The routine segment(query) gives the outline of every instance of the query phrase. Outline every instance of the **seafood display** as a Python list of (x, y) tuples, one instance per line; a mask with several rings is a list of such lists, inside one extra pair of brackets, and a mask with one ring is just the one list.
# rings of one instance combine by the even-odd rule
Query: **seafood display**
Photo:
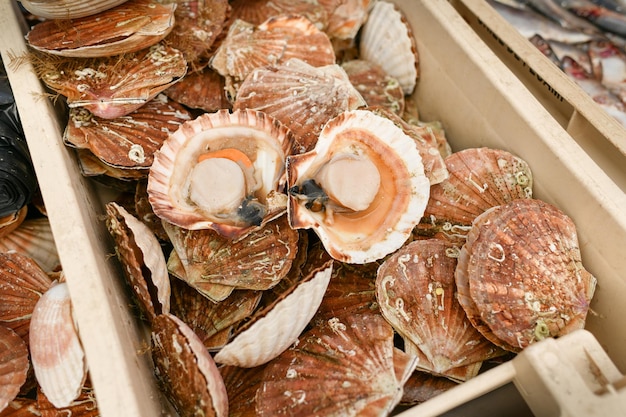
[(563, 1), (510, 1), (489, 0), (489, 4), (507, 21), (534, 45), (596, 102), (605, 111), (626, 127), (626, 103), (624, 94), (626, 74), (626, 10), (621, 2), (596, 2), (585, 0)]
[[(575, 225), (564, 212), (533, 197), (533, 172), (524, 159), (505, 150), (481, 147), (452, 151), (442, 122), (423, 120), (411, 95), (420, 85), (419, 45), (401, 9), (388, 1), (245, 1), (128, 0), (92, 14), (62, 19), (48, 13), (28, 31), (29, 57), (44, 85), (66, 105), (68, 116), (62, 141), (75, 154), (83, 175), (109, 189), (102, 219), (110, 236), (120, 278), (149, 337), (145, 350), (162, 394), (180, 416), (391, 415), (401, 407), (420, 403), (479, 375), (485, 364), (506, 360), (528, 346), (584, 327), (597, 280), (583, 265)], [(0, 323), (22, 338), (32, 357), (38, 407), (67, 408), (92, 398), (87, 364), (73, 320), (67, 284), (47, 270), (62, 270), (52, 251), (29, 277), (7, 273), (15, 262), (34, 267), (7, 250), (0, 278), (21, 283), (15, 297), (24, 298), (23, 309), (0, 307)], [(18, 408), (18, 392), (0, 400)], [(22, 226), (10, 226), (15, 242), (23, 237)], [(70, 48), (57, 45), (64, 35), (68, 36)], [(101, 30), (94, 27), (100, 18), (107, 23)], [(50, 319), (55, 308), (64, 319)]]

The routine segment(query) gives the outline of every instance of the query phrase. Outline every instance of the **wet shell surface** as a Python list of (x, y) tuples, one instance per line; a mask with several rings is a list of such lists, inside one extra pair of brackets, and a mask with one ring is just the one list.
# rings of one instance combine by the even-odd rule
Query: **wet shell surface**
[(324, 415), (346, 416), (350, 415), (369, 416), (388, 415), (399, 402), (402, 396), (402, 386), (414, 368), (414, 359), (393, 346), (393, 329), (379, 314), (359, 314), (346, 316), (341, 319), (333, 318), (318, 324), (303, 334), (297, 343), (266, 366), (262, 383), (257, 394), (257, 416), (296, 415), (319, 416)]
[(298, 59), (292, 59), (281, 65), (269, 68), (258, 68), (247, 77), (240, 87), (233, 108), (238, 109), (255, 109), (266, 112), (282, 122), (295, 134), (298, 147), (296, 153), (312, 150), (321, 131), (328, 121), (344, 111), (354, 110), (366, 105), (364, 99), (351, 83), (347, 74), (340, 66), (335, 64), (321, 67), (316, 67)]
[(398, 81), (386, 74), (380, 66), (365, 60), (357, 59), (353, 59), (340, 64), (346, 72), (351, 82), (364, 99), (368, 107), (375, 107), (380, 106), (395, 114), (400, 115), (404, 112), (404, 93)]
[(52, 285), (52, 280), (48, 275), (31, 257), (15, 252), (0, 253), (0, 324), (12, 329), (28, 343), (31, 318), (35, 306), (41, 297)]
[(288, 211), (290, 223), (294, 228), (309, 228), (315, 231), (331, 256), (340, 261), (350, 263), (365, 263), (377, 260), (400, 248), (405, 242), (422, 216), (428, 200), (430, 185), (413, 139), (405, 134), (389, 120), (366, 110), (356, 110), (344, 113), (327, 123), (319, 138), (315, 149), (305, 154), (288, 156), (287, 163), (289, 195)]
[(155, 373), (162, 388), (178, 412), (181, 417), (203, 415), (207, 416), (226, 417), (228, 413), (228, 400), (225, 386), (222, 378), (213, 359), (192, 329), (174, 315), (168, 314), (163, 314), (156, 317), (153, 323), (152, 336), (152, 355), (155, 365)]
[(14, 231), (0, 239), (0, 252), (5, 252), (14, 251), (33, 259), (44, 271), (51, 272), (60, 267), (60, 260), (52, 232), (50, 223), (48, 217), (42, 217), (38, 218), (30, 218), (23, 221)]
[(403, 13), (391, 2), (381, 0), (375, 1), (366, 21), (363, 25), (360, 36), (359, 49), (361, 58), (377, 64), (390, 76), (398, 80), (405, 94), (408, 95), (412, 93), (416, 85), (419, 74), (419, 58), (415, 41), (412, 31)]
[(153, 155), (162, 145), (170, 133), (176, 130), (183, 122), (191, 119), (190, 113), (181, 105), (167, 98), (164, 94), (160, 94), (130, 114), (111, 119), (105, 119), (95, 116), (85, 108), (79, 107), (71, 108), (69, 114), (69, 121), (64, 132), (63, 139), (66, 145), (83, 149), (88, 149), (97, 157), (105, 163), (114, 167), (128, 169), (144, 169), (146, 174), (153, 161)]
[(249, 326), (235, 336), (232, 341), (215, 354), (215, 361), (221, 364), (245, 367), (253, 367), (265, 364), (276, 357), (288, 348), (298, 337), (306, 327), (317, 310), (329, 283), (332, 273), (332, 263), (328, 262), (313, 270), (311, 274), (295, 285), (284, 298), (280, 299), (261, 317), (253, 320)]
[(71, 301), (68, 288), (66, 283), (60, 283), (53, 286), (41, 296), (33, 311), (30, 328), (30, 350), (32, 363), (37, 381), (50, 402), (59, 408), (68, 406), (79, 396), (87, 375), (87, 368), (86, 359), (72, 315)]
[(24, 8), (31, 13), (39, 17), (49, 19), (74, 19), (88, 16), (96, 14), (120, 5), (128, 0), (33, 0), (19, 0)]
[(10, 402), (16, 398), (26, 380), (29, 367), (29, 353), (26, 344), (22, 338), (10, 328), (0, 325), (0, 412), (6, 408)]
[(134, 52), (150, 47), (165, 38), (173, 28), (176, 3), (162, 4), (153, 0), (129, 0), (120, 5), (93, 15), (72, 19), (57, 19), (47, 20), (37, 24), (27, 33), (26, 38), (29, 45), (35, 49), (51, 54), (63, 56), (84, 58), (95, 57), (104, 57)]
[(413, 241), (394, 253), (382, 263), (378, 270), (376, 282), (376, 295), (382, 314), (402, 337), (411, 341), (420, 351), (420, 360), (417, 364), (418, 369), (442, 376), (458, 375), (449, 371), (454, 368), (476, 364), (478, 369), (483, 361), (504, 353), (471, 325), (464, 310), (456, 299), (455, 270), (457, 263), (458, 249), (451, 243), (436, 239)]
[(160, 43), (132, 54), (126, 54), (110, 57), (81, 60), (62, 58), (58, 60), (40, 57), (36, 58), (35, 67), (43, 82), (51, 89), (67, 98), (69, 108), (84, 107), (97, 117), (112, 119), (126, 115), (136, 110), (154, 98), (161, 92), (182, 78), (187, 73), (187, 64), (180, 51)]
[(115, 242), (115, 249), (127, 280), (137, 300), (142, 311), (150, 321), (158, 314), (169, 312), (171, 290), (166, 261), (159, 241), (150, 228), (131, 214), (126, 209), (114, 202), (108, 202), (106, 206), (106, 225)]
[(596, 280), (583, 266), (575, 226), (571, 219), (556, 207), (536, 199), (518, 199), (507, 204), (490, 209), (476, 218), (460, 253), (458, 265), (455, 273), (460, 302), (473, 324), (488, 338), (505, 349), (517, 352), (533, 343), (549, 337), (557, 337), (584, 327), (590, 301), (594, 293)]
[(173, 224), (183, 228), (194, 230), (211, 228), (226, 237), (233, 238), (240, 237), (285, 212), (286, 202), (280, 202), (279, 195), (284, 183), (284, 164), (293, 142), (293, 137), (287, 128), (265, 113), (249, 110), (229, 112), (225, 109), (214, 113), (205, 113), (193, 120), (186, 122), (166, 140), (157, 154), (149, 173), (147, 190), (150, 202), (156, 215)]

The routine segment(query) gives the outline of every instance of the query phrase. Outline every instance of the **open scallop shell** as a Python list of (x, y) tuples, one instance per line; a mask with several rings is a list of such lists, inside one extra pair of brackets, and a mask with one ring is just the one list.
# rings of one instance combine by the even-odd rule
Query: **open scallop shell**
[(33, 259), (45, 272), (51, 272), (60, 268), (60, 260), (52, 232), (50, 223), (47, 217), (27, 218), (20, 226), (11, 233), (1, 238), (0, 239), (0, 252), (4, 252), (15, 251)]
[(96, 14), (74, 19), (58, 19), (46, 20), (37, 24), (27, 33), (26, 38), (29, 45), (35, 49), (51, 54), (70, 57), (103, 57), (134, 52), (147, 48), (161, 41), (173, 28), (176, 3), (165, 4), (152, 0), (128, 0), (119, 5)]
[(222, 378), (213, 359), (195, 333), (182, 321), (172, 314), (163, 314), (156, 317), (153, 323), (152, 338), (152, 355), (155, 366), (155, 373), (162, 389), (165, 393), (181, 416), (204, 415), (209, 416), (224, 417), (228, 416), (228, 402), (226, 389)]
[[(280, 196), (284, 183), (284, 161), (292, 146), (293, 136), (287, 128), (265, 113), (249, 110), (230, 112), (221, 110), (215, 113), (206, 113), (191, 121), (186, 122), (167, 139), (156, 155), (148, 177), (148, 193), (150, 202), (156, 215), (169, 222), (180, 227), (193, 230), (212, 228), (226, 237), (235, 238), (242, 236), (285, 212), (287, 202), (281, 201)], [(207, 172), (213, 173), (207, 178)]]
[(187, 64), (181, 52), (162, 43), (158, 43), (135, 53), (118, 55), (111, 57), (84, 59), (61, 58), (55, 59), (33, 55), (34, 66), (40, 78), (49, 88), (67, 98), (67, 103), (70, 108), (83, 107), (98, 117), (110, 119), (126, 115), (138, 109), (184, 76), (187, 71)]
[(318, 67), (313, 66), (299, 59), (292, 59), (276, 67), (255, 69), (245, 80), (240, 87), (233, 108), (238, 109), (256, 109), (266, 112), (282, 122), (296, 135), (297, 153), (312, 150), (323, 127), (330, 119), (345, 111), (354, 110), (366, 105), (364, 99), (351, 83), (345, 71), (337, 64)]
[(388, 415), (401, 400), (404, 383), (414, 369), (414, 360), (393, 345), (393, 329), (379, 314), (362, 314), (329, 319), (317, 324), (301, 336), (297, 343), (268, 364), (263, 373), (263, 380), (257, 394), (257, 415), (262, 416), (275, 416), (284, 414), (313, 416), (322, 415), (346, 416), (350, 415), (379, 416)]
[(79, 396), (87, 376), (87, 367), (85, 355), (74, 322), (69, 291), (66, 283), (60, 283), (53, 286), (43, 294), (37, 303), (33, 312), (30, 328), (30, 350), (32, 363), (37, 381), (50, 402), (59, 408), (68, 406)]
[(129, 114), (112, 119), (104, 119), (94, 115), (84, 107), (71, 108), (69, 114), (69, 121), (64, 132), (63, 139), (65, 144), (77, 148), (88, 149), (97, 157), (105, 163), (117, 168), (130, 169), (143, 169), (147, 177), (147, 171), (153, 161), (153, 155), (162, 145), (170, 133), (176, 130), (183, 122), (191, 119), (190, 113), (181, 105), (167, 98), (165, 94), (160, 94), (156, 97)]
[(106, 206), (106, 224), (110, 234), (114, 238), (116, 253), (123, 267), (124, 274), (133, 292), (141, 310), (149, 321), (153, 320), (156, 315), (169, 312), (171, 288), (166, 262), (160, 243), (154, 234), (147, 226), (121, 206), (114, 202), (108, 202)]
[(29, 353), (25, 342), (19, 335), (9, 328), (4, 326), (0, 325), (0, 413), (8, 406), (8, 404), (16, 398), (26, 380), (29, 367)]
[(476, 364), (478, 369), (483, 361), (505, 353), (483, 337), (471, 324), (456, 297), (455, 273), (458, 251), (451, 243), (436, 239), (413, 241), (394, 253), (382, 263), (378, 271), (376, 282), (376, 297), (383, 315), (403, 338), (408, 339), (421, 351), (421, 356), (426, 360), (420, 360), (417, 364), (418, 369), (442, 376), (450, 376), (449, 371), (455, 368)]
[(244, 367), (253, 367), (265, 364), (287, 349), (298, 337), (306, 327), (317, 310), (329, 283), (332, 273), (333, 265), (330, 261), (319, 265), (311, 265), (311, 271), (286, 291), (281, 298), (271, 305), (256, 313), (242, 330), (215, 355), (215, 361), (222, 364)]
[(460, 303), (466, 311), (468, 318), (490, 340), (508, 350), (518, 352), (532, 343), (550, 337), (557, 337), (584, 327), (589, 305), (595, 289), (596, 279), (583, 267), (575, 225), (572, 220), (556, 207), (536, 199), (518, 199), (509, 203), (489, 209), (475, 219), (465, 244), (461, 250), (455, 274)]
[(41, 297), (52, 285), (52, 280), (48, 275), (31, 257), (15, 252), (0, 253), (0, 324), (11, 328), (28, 343), (31, 318), (35, 306)]
[[(295, 228), (311, 228), (317, 233), (329, 254), (335, 259), (349, 263), (365, 263), (378, 260), (401, 247), (410, 236), (412, 230), (419, 221), (427, 204), (430, 185), (413, 139), (387, 119), (366, 110), (356, 110), (344, 113), (327, 123), (318, 140), (315, 149), (304, 154), (288, 156), (287, 161), (289, 196), (288, 213), (291, 226)], [(356, 175), (354, 169), (360, 169)]]
[(52, 19), (74, 19), (93, 15), (110, 9), (128, 1), (128, 0), (33, 0), (19, 0), (24, 8), (31, 13), (41, 18)]
[(359, 50), (361, 58), (379, 64), (387, 74), (398, 80), (405, 94), (410, 95), (415, 88), (419, 74), (419, 57), (413, 33), (403, 13), (393, 3), (382, 0), (377, 0), (368, 15), (367, 21), (363, 24), (360, 37)]

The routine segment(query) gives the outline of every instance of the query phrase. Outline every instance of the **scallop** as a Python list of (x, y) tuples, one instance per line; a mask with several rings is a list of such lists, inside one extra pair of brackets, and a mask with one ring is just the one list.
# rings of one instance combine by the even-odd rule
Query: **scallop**
[(94, 390), (87, 381), (83, 387), (79, 396), (70, 404), (68, 406), (59, 408), (54, 406), (39, 387), (37, 391), (37, 407), (40, 413), (39, 415), (44, 417), (65, 416), (63, 415), (74, 417), (101, 417), (101, 412), (98, 407)]
[(37, 381), (48, 399), (55, 407), (59, 408), (68, 406), (79, 396), (87, 376), (87, 366), (85, 354), (74, 322), (69, 291), (66, 283), (58, 283), (45, 292), (37, 303), (33, 312), (30, 328), (30, 349), (32, 364)]
[(317, 0), (323, 6), (328, 15), (328, 23), (325, 31), (331, 38), (344, 39), (355, 39), (363, 23), (367, 20), (369, 10), (374, 2), (373, 0)]
[(0, 239), (0, 252), (7, 252), (11, 251), (18, 252), (32, 259), (46, 272), (51, 272), (60, 268), (60, 260), (52, 232), (50, 223), (48, 217), (40, 217), (38, 218), (29, 218), (25, 220), (12, 232)]
[(129, 0), (119, 5), (96, 14), (74, 19), (56, 19), (46, 20), (37, 24), (27, 33), (26, 38), (30, 46), (37, 50), (55, 55), (84, 58), (103, 57), (135, 52), (148, 48), (164, 39), (173, 28), (176, 3), (163, 4), (153, 0)]
[(412, 30), (404, 15), (397, 6), (387, 1), (380, 0), (375, 2), (361, 31), (359, 46), (360, 58), (379, 64), (387, 74), (397, 79), (406, 95), (411, 94), (415, 88), (419, 75), (419, 56)]
[(386, 74), (379, 65), (361, 59), (353, 59), (340, 64), (346, 72), (351, 82), (362, 96), (369, 107), (382, 107), (395, 114), (400, 115), (404, 112), (404, 93), (398, 81)]
[(219, 368), (220, 372), (223, 377), (227, 390), (229, 402), (229, 417), (256, 417), (256, 393), (261, 384), (263, 374), (262, 373), (266, 366), (261, 366), (250, 368), (244, 368), (226, 365)]
[(29, 353), (25, 342), (19, 335), (9, 328), (4, 326), (0, 325), (0, 412), (4, 410), (18, 395), (22, 386), (25, 382), (27, 378), (27, 373), (30, 366), (28, 357)]
[(193, 120), (186, 122), (166, 140), (156, 155), (149, 172), (147, 189), (149, 200), (157, 216), (175, 225), (190, 230), (213, 229), (227, 238), (239, 238), (284, 213), (286, 209), (286, 201), (281, 197), (284, 185), (284, 167), (286, 155), (290, 152), (294, 137), (287, 128), (270, 116), (262, 112), (247, 110), (232, 112), (221, 110), (214, 113), (205, 113)]
[(517, 199), (509, 203), (492, 208), (477, 217), (460, 252), (459, 261), (455, 273), (460, 302), (472, 324), (494, 343), (510, 351), (518, 352), (531, 344), (549, 337), (558, 337), (584, 327), (589, 306), (595, 290), (596, 280), (583, 266), (575, 225), (568, 216), (556, 207), (537, 199)]
[[(456, 299), (455, 270), (457, 262), (458, 249), (451, 243), (436, 239), (413, 241), (394, 253), (383, 262), (378, 270), (376, 282), (376, 297), (383, 315), (403, 338), (411, 342), (419, 351), (420, 360), (417, 364), (418, 369), (437, 375), (451, 377), (459, 374), (449, 372), (455, 368), (477, 364), (474, 368), (477, 372), (483, 361), (505, 353), (496, 347), (471, 325), (464, 310)], [(468, 377), (476, 375), (472, 372)]]
[(51, 19), (74, 19), (88, 16), (103, 12), (112, 8), (120, 5), (128, 0), (33, 0), (20, 0), (21, 5), (28, 11), (33, 14), (42, 18)]
[(190, 327), (174, 315), (168, 314), (161, 314), (155, 318), (151, 335), (152, 345), (152, 357), (155, 364), (155, 374), (163, 391), (170, 400), (181, 417), (201, 415), (223, 417), (228, 416), (228, 400), (224, 382), (213, 359), (202, 343)]
[(289, 196), (288, 211), (291, 226), (295, 228), (311, 229), (317, 233), (325, 248), (334, 259), (349, 263), (366, 263), (380, 259), (401, 247), (411, 235), (411, 231), (419, 221), (428, 202), (430, 183), (424, 172), (421, 158), (413, 139), (387, 119), (366, 110), (357, 110), (343, 113), (326, 124), (314, 150), (300, 155), (292, 155), (287, 158)]
[(326, 27), (328, 18), (327, 11), (318, 0), (233, 0), (230, 3), (232, 7), (231, 20), (239, 19), (251, 23), (255, 25), (259, 25), (271, 18), (280, 15), (299, 15), (305, 17), (314, 24), (317, 28), (322, 30)]
[(225, 92), (225, 79), (221, 75), (210, 68), (202, 68), (204, 69), (188, 73), (183, 79), (169, 87), (164, 93), (171, 99), (192, 109), (199, 109), (208, 112), (214, 112), (223, 109), (230, 109), (232, 106)]

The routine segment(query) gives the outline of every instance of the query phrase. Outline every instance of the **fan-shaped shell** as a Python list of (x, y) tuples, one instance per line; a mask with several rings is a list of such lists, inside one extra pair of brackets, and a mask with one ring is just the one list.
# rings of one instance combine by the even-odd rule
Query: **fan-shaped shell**
[(164, 93), (170, 98), (192, 109), (200, 109), (209, 112), (213, 112), (223, 109), (229, 109), (233, 106), (228, 99), (225, 92), (225, 79), (218, 73), (209, 68), (204, 69), (188, 73), (183, 79), (168, 88)]
[[(289, 197), (288, 211), (290, 223), (294, 228), (311, 228), (317, 233), (329, 254), (335, 259), (350, 263), (365, 263), (377, 260), (400, 248), (408, 238), (421, 217), (428, 199), (430, 186), (413, 139), (405, 134), (389, 120), (366, 110), (356, 110), (344, 113), (327, 123), (319, 138), (315, 149), (305, 154), (289, 156), (287, 160)], [(360, 169), (356, 175), (354, 169)]]
[(368, 107), (382, 107), (395, 114), (400, 115), (404, 112), (404, 93), (398, 81), (386, 74), (379, 65), (360, 59), (353, 59), (340, 64), (347, 74), (351, 82), (364, 99)]
[(326, 10), (319, 1), (303, 0), (234, 0), (230, 2), (232, 7), (231, 20), (239, 19), (255, 25), (259, 25), (271, 18), (281, 15), (299, 15), (304, 17), (311, 21), (318, 29), (323, 30), (326, 26), (328, 17)]
[(85, 355), (73, 320), (69, 291), (66, 283), (60, 283), (53, 286), (43, 294), (37, 303), (33, 312), (30, 327), (30, 350), (32, 363), (37, 381), (50, 402), (59, 408), (68, 406), (79, 396), (87, 375), (87, 367)]
[(306, 276), (287, 291), (285, 296), (272, 305), (255, 315), (245, 328), (239, 333), (215, 355), (215, 361), (222, 364), (244, 367), (252, 367), (265, 364), (287, 349), (294, 342), (306, 327), (317, 310), (329, 283), (332, 273), (332, 262), (328, 262), (315, 268)]
[(229, 417), (256, 417), (256, 393), (261, 384), (263, 374), (262, 373), (266, 366), (260, 366), (252, 368), (244, 368), (226, 365), (219, 368), (220, 372), (223, 377), (227, 390), (229, 402)]
[(475, 219), (465, 244), (461, 250), (455, 275), (460, 302), (473, 324), (490, 340), (508, 350), (519, 351), (530, 344), (548, 337), (556, 337), (584, 327), (589, 305), (595, 289), (596, 279), (583, 267), (575, 225), (572, 220), (556, 207), (536, 199), (520, 199), (489, 209)]
[(194, 332), (181, 320), (170, 314), (163, 314), (156, 317), (153, 323), (152, 338), (152, 356), (156, 367), (155, 372), (161, 387), (181, 416), (188, 416), (201, 414), (207, 416), (226, 417), (228, 413), (228, 400), (225, 386), (222, 378), (213, 359)]
[(379, 64), (387, 74), (398, 80), (405, 94), (411, 94), (415, 88), (419, 74), (419, 57), (412, 30), (403, 13), (391, 2), (380, 0), (375, 2), (361, 31), (359, 47), (360, 58)]
[(137, 300), (142, 311), (146, 316), (148, 320), (152, 320), (156, 315), (169, 312), (171, 291), (167, 265), (160, 243), (150, 228), (131, 214), (126, 209), (114, 202), (108, 202), (106, 206), (106, 224), (109, 232), (115, 241), (115, 247), (118, 258), (123, 267), (124, 274)]
[(13, 251), (18, 252), (31, 258), (46, 272), (51, 272), (60, 267), (60, 262), (50, 223), (47, 217), (26, 219), (16, 230), (0, 239), (0, 252), (6, 252)]
[(103, 12), (124, 3), (128, 0), (33, 0), (19, 0), (24, 8), (31, 13), (42, 18), (51, 19), (75, 19), (92, 15)]
[(483, 361), (504, 353), (482, 336), (471, 324), (467, 318), (464, 310), (456, 299), (456, 288), (454, 274), (457, 262), (458, 249), (450, 243), (436, 239), (413, 241), (394, 253), (382, 263), (377, 273), (376, 286), (376, 295), (382, 314), (402, 337), (411, 341), (420, 351), (425, 360), (417, 363), (419, 369), (439, 375), (447, 376), (451, 369), (474, 364), (480, 365)]
[(19, 335), (9, 328), (4, 326), (0, 325), (0, 412), (4, 410), (8, 405), (12, 401), (16, 398), (26, 380), (29, 367), (28, 350), (25, 342)]
[(274, 416), (284, 414), (315, 416), (322, 415), (349, 415), (372, 416), (388, 415), (402, 398), (402, 386), (414, 368), (414, 360), (393, 346), (393, 329), (379, 314), (347, 315), (341, 319), (333, 318), (316, 325), (302, 335), (297, 343), (267, 365), (264, 371), (262, 384), (257, 393), (257, 415), (262, 416)]
[(134, 52), (150, 47), (165, 38), (173, 28), (176, 3), (165, 4), (152, 0), (128, 0), (117, 6), (93, 15), (71, 19), (58, 19), (46, 20), (37, 24), (27, 33), (26, 38), (30, 46), (38, 50), (51, 54), (70, 57), (104, 57)]
[(256, 109), (266, 112), (282, 122), (296, 135), (297, 153), (312, 150), (323, 127), (330, 119), (344, 111), (357, 109), (366, 105), (363, 98), (350, 82), (347, 73), (337, 64), (316, 67), (298, 59), (291, 59), (283, 65), (269, 68), (258, 68), (247, 77), (240, 87), (233, 108), (238, 109)]
[(158, 43), (150, 47), (134, 53), (85, 60), (67, 59), (62, 58), (58, 60), (42, 57), (36, 58), (35, 68), (43, 82), (51, 89), (67, 98), (67, 103), (70, 108), (83, 107), (98, 117), (110, 119), (126, 115), (138, 109), (184, 76), (187, 71), (187, 64), (181, 52), (162, 43)]
[(126, 169), (144, 169), (146, 174), (153, 161), (153, 155), (162, 145), (170, 133), (176, 130), (183, 122), (191, 119), (191, 115), (182, 105), (170, 100), (164, 94), (160, 94), (156, 97), (129, 114), (112, 119), (104, 119), (94, 115), (83, 107), (70, 108), (69, 121), (64, 132), (63, 139), (66, 145), (83, 149), (88, 149), (97, 157), (105, 163), (114, 167)]
[(369, 10), (374, 1), (370, 0), (317, 0), (323, 6), (327, 12), (328, 16), (328, 24), (325, 31), (331, 38), (344, 39), (354, 39), (357, 35), (362, 25), (367, 19)]
[[(293, 137), (289, 130), (267, 114), (250, 110), (236, 111), (230, 114), (226, 109), (213, 113), (206, 113), (191, 121), (186, 122), (166, 140), (156, 156), (148, 177), (148, 197), (156, 215), (173, 224), (188, 229), (194, 230), (211, 228), (230, 238), (240, 237), (284, 212), (286, 208), (280, 200), (280, 194), (284, 179), (284, 162), (293, 142)], [(212, 176), (206, 177), (208, 171), (212, 172)]]

